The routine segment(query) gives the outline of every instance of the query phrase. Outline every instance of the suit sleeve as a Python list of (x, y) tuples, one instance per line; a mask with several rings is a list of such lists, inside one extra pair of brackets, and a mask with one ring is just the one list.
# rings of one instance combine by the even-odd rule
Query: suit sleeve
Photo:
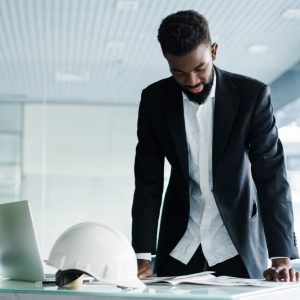
[(146, 91), (143, 91), (139, 109), (137, 134), (138, 138), (138, 143), (136, 149), (135, 164), (134, 168), (135, 174), (135, 189), (132, 210), (132, 244), (135, 252), (140, 253), (150, 252), (155, 254), (156, 250), (157, 229), (160, 209), (162, 198), (164, 175), (164, 156), (154, 128), (153, 123), (153, 110), (152, 115), (148, 107), (148, 101), (153, 99), (147, 99)]
[(293, 212), (290, 189), (288, 184), (282, 144), (278, 137), (278, 133), (275, 122), (272, 109), (270, 91), (268, 86), (264, 86), (260, 92), (252, 118), (250, 136), (249, 154), (251, 165), (252, 175), (256, 186), (258, 199), (261, 211), (269, 255), (269, 257), (276, 257), (280, 256), (294, 258), (298, 258), (298, 253), (293, 225)]

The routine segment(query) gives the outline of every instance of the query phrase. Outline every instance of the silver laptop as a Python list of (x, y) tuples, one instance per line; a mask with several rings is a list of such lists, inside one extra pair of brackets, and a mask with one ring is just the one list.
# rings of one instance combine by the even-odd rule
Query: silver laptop
[(37, 281), (44, 281), (45, 277), (43, 267), (39, 252), (28, 201), (18, 201), (20, 202), (15, 202), (0, 204), (0, 273), (3, 278), (9, 278), (14, 280)]

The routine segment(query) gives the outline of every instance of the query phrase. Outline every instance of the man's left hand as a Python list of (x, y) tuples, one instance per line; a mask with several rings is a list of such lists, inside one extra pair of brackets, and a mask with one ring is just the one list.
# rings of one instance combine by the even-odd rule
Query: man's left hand
[(263, 275), (265, 279), (265, 280), (279, 282), (277, 281), (295, 282), (299, 282), (300, 276), (299, 272), (296, 271), (292, 268), (290, 259), (288, 258), (275, 258), (277, 259), (272, 259), (272, 267), (264, 271)]

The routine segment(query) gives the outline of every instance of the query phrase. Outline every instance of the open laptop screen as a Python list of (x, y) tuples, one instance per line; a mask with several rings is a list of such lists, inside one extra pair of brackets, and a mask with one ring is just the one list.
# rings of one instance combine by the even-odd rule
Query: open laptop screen
[(20, 202), (15, 202), (0, 204), (0, 271), (2, 278), (8, 278), (16, 280), (41, 281), (44, 279), (44, 274), (42, 262), (39, 253), (29, 206), (28, 201), (18, 201)]

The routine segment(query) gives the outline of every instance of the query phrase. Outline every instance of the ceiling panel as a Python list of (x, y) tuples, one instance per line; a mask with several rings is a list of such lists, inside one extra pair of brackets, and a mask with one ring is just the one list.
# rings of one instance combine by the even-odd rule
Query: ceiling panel
[[(300, 60), (300, 19), (283, 18), (283, 13), (289, 8), (300, 8), (300, 0), (217, 0), (213, 1), (187, 0), (61, 0), (0, 0), (0, 101), (18, 101), (41, 102), (39, 101), (136, 105), (139, 101), (141, 89), (152, 82), (169, 75), (167, 64), (163, 58), (156, 38), (158, 26), (163, 18), (169, 14), (184, 9), (194, 9), (204, 14), (209, 21), (213, 39), (219, 43), (217, 65), (228, 70), (252, 76), (269, 83)], [(267, 48), (264, 53), (250, 53), (248, 47), (264, 44)]]

